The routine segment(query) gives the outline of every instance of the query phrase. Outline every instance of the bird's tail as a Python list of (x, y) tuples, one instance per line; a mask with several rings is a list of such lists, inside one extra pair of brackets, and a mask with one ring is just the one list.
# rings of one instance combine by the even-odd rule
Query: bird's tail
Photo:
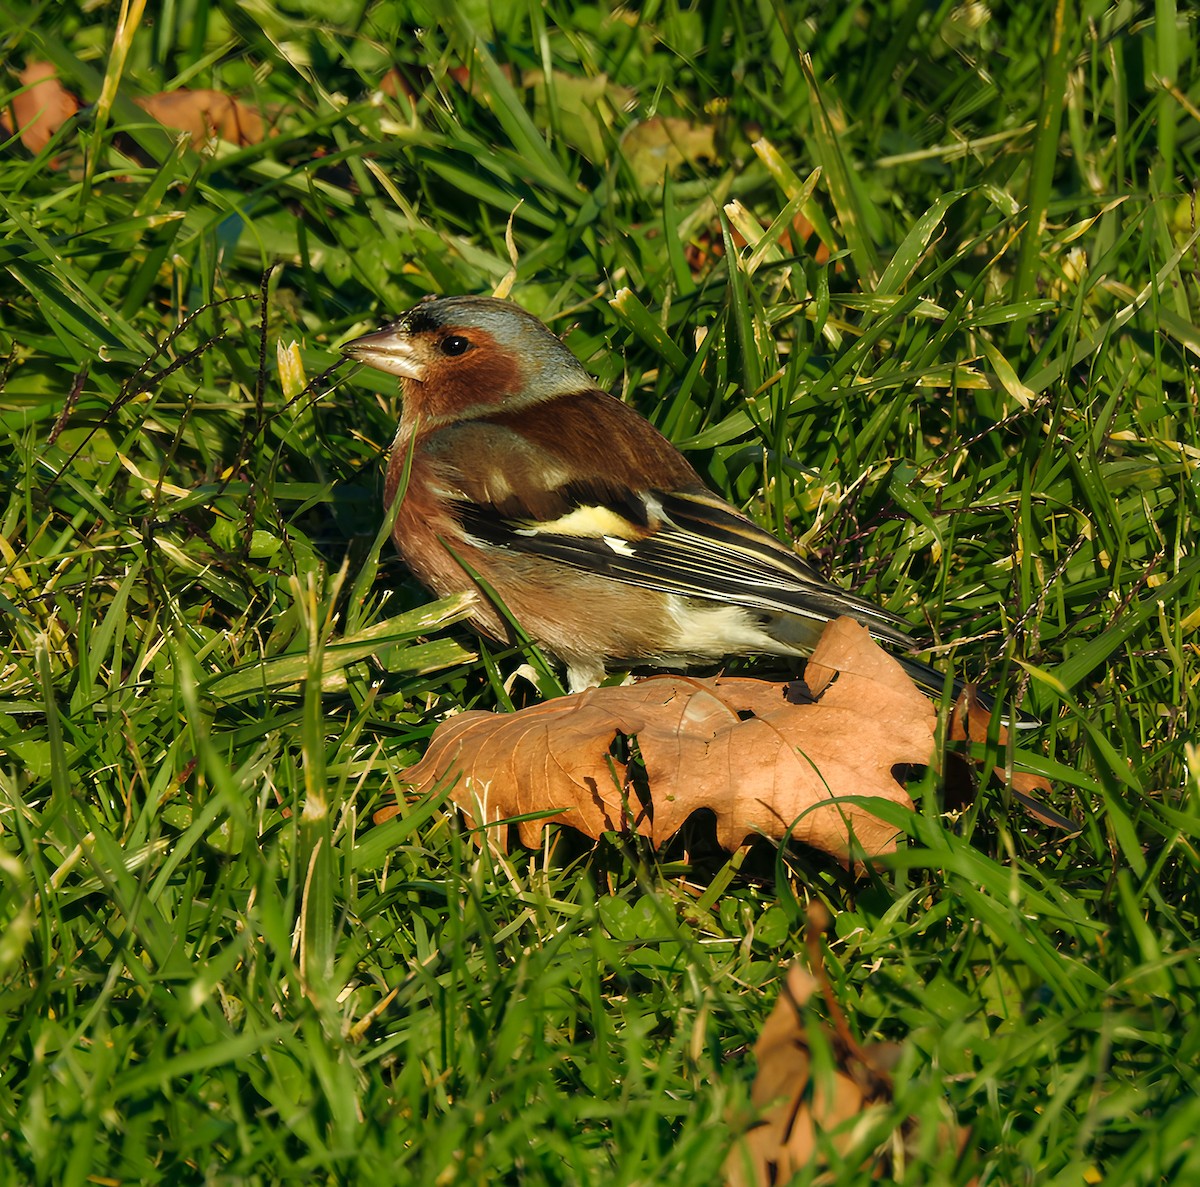
[[(957, 678), (947, 678), (946, 674), (923, 662), (906, 655), (894, 655), (912, 681), (935, 700), (941, 701), (946, 695), (949, 684), (949, 704), (956, 705), (967, 690), (967, 683)], [(1041, 721), (1019, 709), (1001, 715), (1000, 722), (1005, 728), (1028, 729), (1039, 726)], [(974, 693), (974, 707), (988, 716), (995, 710), (995, 698), (976, 689)]]

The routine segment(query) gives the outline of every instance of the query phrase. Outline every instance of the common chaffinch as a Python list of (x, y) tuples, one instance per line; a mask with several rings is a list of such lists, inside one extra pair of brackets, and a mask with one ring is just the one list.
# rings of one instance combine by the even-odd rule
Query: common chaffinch
[[(402, 413), (384, 484), (386, 506), (401, 497), (392, 535), (410, 571), (439, 596), (469, 590), (479, 594), (471, 616), (474, 627), (497, 640), (512, 634), (483, 585), (492, 590), (525, 632), (564, 665), (572, 692), (600, 683), (609, 665), (681, 668), (731, 655), (806, 655), (829, 619), (848, 614), (894, 651), (918, 648), (895, 615), (823, 578), (809, 563), (710, 490), (680, 452), (634, 409), (599, 389), (578, 360), (541, 321), (511, 302), (472, 296), (427, 299), (385, 328), (343, 345), (345, 355), (400, 378)], [(906, 656), (897, 657), (926, 689), (941, 693), (942, 674)]]

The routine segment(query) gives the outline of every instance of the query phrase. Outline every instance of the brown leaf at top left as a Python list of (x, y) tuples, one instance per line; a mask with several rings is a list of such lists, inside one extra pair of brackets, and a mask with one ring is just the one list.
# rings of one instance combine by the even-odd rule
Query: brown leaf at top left
[[(265, 134), (264, 119), (259, 110), (220, 91), (182, 88), (175, 91), (137, 98), (135, 102), (153, 118), (167, 128), (188, 133), (193, 147), (199, 149), (214, 138), (242, 147), (261, 142)], [(15, 127), (25, 148), (35, 154), (41, 151), (55, 134), (80, 108), (80, 101), (58, 81), (54, 66), (47, 62), (33, 61), (17, 76), (24, 89), (11, 100), (11, 118), (0, 110), (0, 130), (11, 134)]]
[(24, 89), (13, 97), (10, 105), (11, 119), (7, 112), (0, 111), (0, 128), (7, 134), (17, 131), (24, 147), (35, 155), (43, 150), (54, 135), (79, 109), (79, 100), (67, 90), (58, 79), (55, 67), (48, 62), (31, 61), (18, 76), (18, 81)]

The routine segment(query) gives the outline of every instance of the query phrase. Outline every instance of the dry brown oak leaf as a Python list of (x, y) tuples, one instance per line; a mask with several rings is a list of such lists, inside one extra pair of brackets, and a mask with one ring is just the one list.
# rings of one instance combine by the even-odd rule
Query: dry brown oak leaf
[(879, 1068), (845, 1049), (830, 1031), (824, 1034), (837, 1063), (814, 1081), (804, 1007), (819, 988), (819, 981), (798, 963), (790, 969), (784, 988), (754, 1047), (758, 1069), (752, 1089), (752, 1101), (763, 1112), (761, 1122), (746, 1132), (731, 1150), (725, 1168), (729, 1187), (764, 1187), (789, 1181), (799, 1171), (819, 1160), (822, 1134), (829, 1134), (832, 1145), (843, 1156), (857, 1144), (856, 1120), (867, 1120), (869, 1107), (890, 1097), (887, 1073), (898, 1057), (899, 1047), (881, 1046), (877, 1053)]
[[(896, 1171), (898, 1155), (910, 1165), (920, 1159), (921, 1136), (912, 1118), (903, 1122), (898, 1130), (891, 1131), (888, 1114), (893, 1094), (891, 1072), (901, 1058), (902, 1047), (881, 1042), (860, 1046), (847, 1037), (840, 1036), (807, 1014), (807, 1005), (822, 983), (798, 963), (790, 968), (785, 985), (754, 1046), (758, 1069), (752, 1089), (752, 1101), (762, 1111), (761, 1120), (733, 1145), (725, 1165), (727, 1187), (768, 1187), (789, 1182), (803, 1168), (824, 1165), (829, 1148), (841, 1159), (860, 1149), (875, 1178), (890, 1179)], [(969, 1135), (952, 1124), (948, 1107), (945, 1120), (936, 1128), (937, 1147), (954, 1151), (954, 1158), (963, 1157)], [(813, 1059), (810, 1043), (818, 1030), (829, 1052), (821, 1059)]]
[[(747, 836), (791, 837), (840, 857), (850, 855), (852, 833), (858, 854), (875, 855), (895, 849), (896, 829), (859, 806), (834, 802), (844, 796), (884, 797), (911, 809), (913, 803), (892, 772), (897, 764), (928, 764), (934, 753), (935, 707), (858, 623), (844, 617), (827, 625), (804, 673), (814, 704), (789, 704), (785, 685), (744, 678), (691, 679), (684, 676), (654, 676), (629, 686), (594, 689), (509, 714), (466, 712), (439, 725), (424, 758), (405, 773), (403, 781), (422, 794), (453, 780), (451, 796), (473, 827), (535, 814), (519, 823), (521, 843), (534, 846), (544, 825), (561, 822), (595, 838), (605, 831), (634, 830), (659, 844), (675, 833), (691, 813), (704, 808), (715, 812), (719, 844), (734, 850)], [(613, 756), (617, 737), (634, 738), (644, 766), (650, 804), (643, 804), (634, 785), (633, 763)], [(390, 806), (374, 816), (378, 823), (401, 810)]]

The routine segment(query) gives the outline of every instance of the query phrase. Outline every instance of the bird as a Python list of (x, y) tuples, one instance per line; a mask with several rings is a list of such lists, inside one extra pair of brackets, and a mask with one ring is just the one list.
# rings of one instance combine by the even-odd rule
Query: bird
[(742, 655), (805, 656), (828, 621), (846, 614), (892, 651), (920, 687), (940, 698), (944, 675), (908, 654), (921, 648), (897, 615), (825, 578), (809, 561), (711, 490), (682, 453), (633, 407), (601, 389), (577, 358), (543, 322), (512, 301), (469, 295), (426, 298), (383, 329), (352, 339), (340, 348), (348, 358), (399, 378), (402, 409), (385, 479), (385, 507), (400, 497), (393, 528), (394, 543), (410, 571), (439, 597), (470, 590), (475, 596), (469, 621), (483, 635), (503, 641), (515, 638), (499, 601), (532, 640), (564, 667), (571, 693), (595, 686), (614, 668), (684, 669)]

